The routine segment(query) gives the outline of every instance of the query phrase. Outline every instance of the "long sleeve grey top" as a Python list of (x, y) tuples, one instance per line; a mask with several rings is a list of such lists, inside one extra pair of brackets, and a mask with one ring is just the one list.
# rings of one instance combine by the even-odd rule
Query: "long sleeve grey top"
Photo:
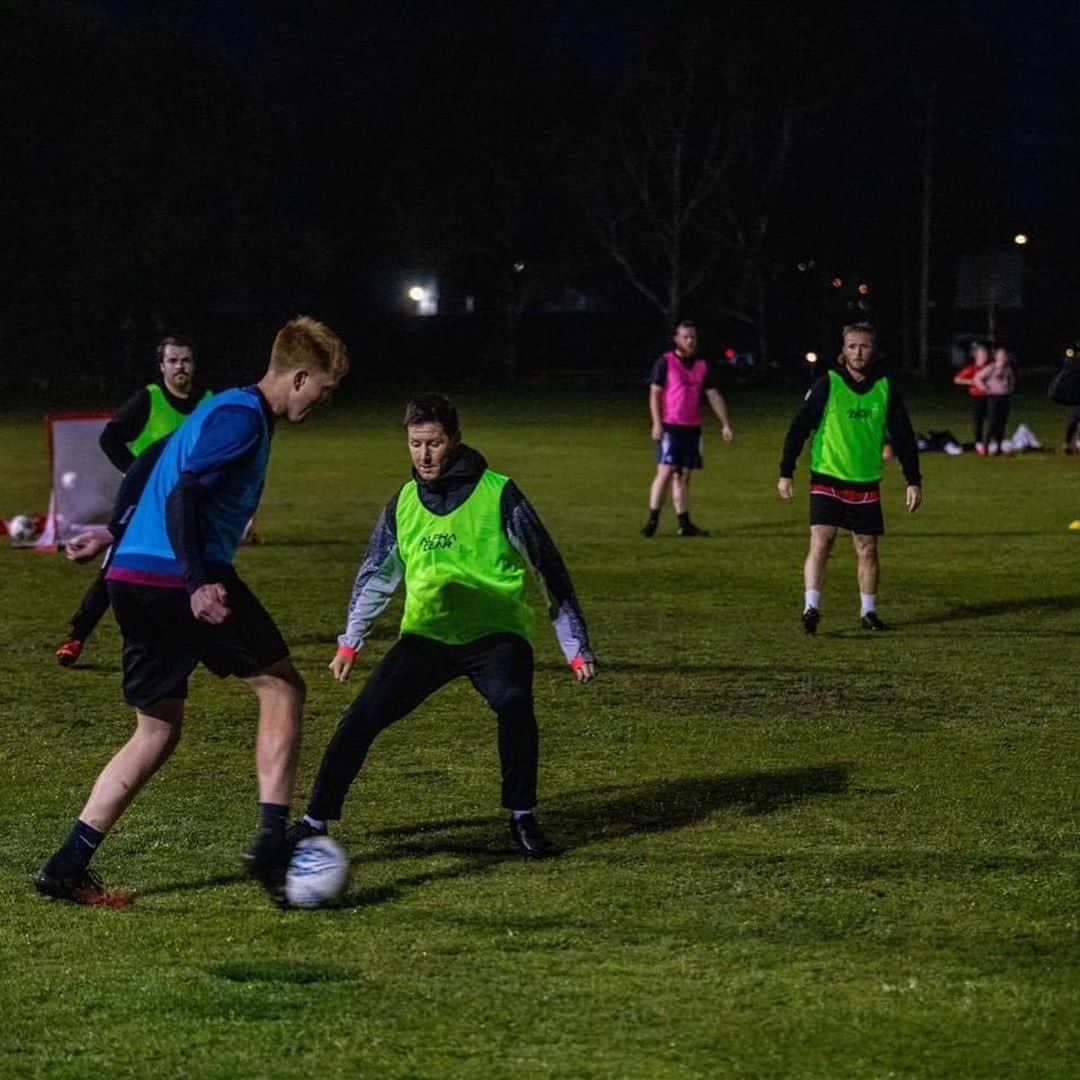
[[(549, 614), (560, 647), (568, 663), (579, 657), (591, 663), (594, 659), (589, 643), (587, 627), (564, 561), (533, 507), (512, 480), (504, 486), (500, 506), (501, 524), (510, 542), (533, 569), (546, 594)], [(378, 517), (354, 583), (344, 633), (338, 637), (339, 645), (360, 650), (378, 616), (386, 608), (404, 576), (405, 568), (398, 549), (396, 521), (397, 493)], [(462, 444), (448, 468), (437, 480), (425, 482), (413, 471), (422, 504), (432, 513), (447, 515), (463, 503), (472, 492), (488, 464), (480, 453)]]

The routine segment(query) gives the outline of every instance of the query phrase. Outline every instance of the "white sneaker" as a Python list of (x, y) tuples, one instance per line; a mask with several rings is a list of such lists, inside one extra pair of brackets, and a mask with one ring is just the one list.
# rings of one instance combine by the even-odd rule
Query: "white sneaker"
[(963, 452), (962, 448), (954, 442), (947, 442), (944, 447), (945, 452), (951, 456), (961, 455)]

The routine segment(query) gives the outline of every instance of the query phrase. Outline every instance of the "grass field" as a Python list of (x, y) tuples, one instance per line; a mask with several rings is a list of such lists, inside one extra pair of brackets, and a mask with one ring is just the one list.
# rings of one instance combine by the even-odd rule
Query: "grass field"
[[(460, 400), (467, 439), (516, 480), (538, 507), (572, 569), (602, 666), (595, 684), (577, 687), (543, 624), (537, 642), (543, 823), (568, 849), (557, 861), (525, 865), (509, 849), (500, 809), (494, 722), (466, 684), (451, 686), (378, 740), (335, 834), (355, 859), (352, 886), (340, 910), (278, 913), (239, 872), (237, 856), (254, 831), (253, 704), (243, 686), (196, 674), (183, 744), (104, 845), (96, 864), (108, 884), (138, 891), (130, 911), (82, 910), (38, 899), (29, 877), (70, 826), (98, 770), (131, 728), (119, 689), (119, 635), (108, 617), (75, 670), (59, 670), (51, 655), (92, 572), (53, 557), (0, 548), (0, 905), (0, 1077), (90, 1077), (1080, 1077), (1080, 924), (1078, 666), (1080, 535), (1065, 528), (1080, 512), (1080, 463), (1054, 453), (993, 460), (926, 455), (924, 510), (906, 516), (898, 467), (888, 467), (880, 610), (892, 632), (861, 633), (851, 544), (841, 542), (832, 562), (816, 639), (798, 627), (806, 533), (805, 461), (792, 505), (775, 496), (776, 461), (794, 395), (735, 396), (730, 402), (738, 440), (725, 448), (712, 428), (693, 507), (710, 540), (677, 541), (670, 512), (652, 542), (638, 536), (652, 466), (643, 395)], [(344, 687), (325, 673), (364, 542), (377, 511), (407, 472), (396, 402), (339, 405), (300, 429), (280, 427), (259, 522), (263, 545), (242, 551), (238, 566), (278, 619), (310, 687), (298, 806), (337, 718), (396, 634), (395, 603)], [(46, 504), (45, 453), (39, 418), (19, 415), (0, 422), (0, 508), (6, 515)], [(961, 397), (912, 400), (916, 427), (968, 431)], [(1065, 416), (1032, 393), (1014, 411), (1053, 444)]]

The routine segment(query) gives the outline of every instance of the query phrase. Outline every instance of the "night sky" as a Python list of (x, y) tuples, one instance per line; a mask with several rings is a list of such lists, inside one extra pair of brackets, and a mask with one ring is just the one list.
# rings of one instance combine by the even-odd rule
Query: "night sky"
[[(23, 370), (133, 375), (133, 357), (162, 330), (191, 329), (221, 349), (247, 348), (280, 318), (305, 309), (363, 339), (392, 342), (408, 312), (403, 287), (419, 273), (439, 281), (447, 365), (479, 352), (490, 370), (508, 373), (507, 351), (523, 357), (577, 306), (584, 309), (576, 352), (600, 354), (614, 324), (660, 340), (671, 312), (752, 336), (765, 325), (770, 359), (780, 366), (833, 330), (856, 281), (869, 281), (871, 310), (897, 355), (914, 326), (926, 100), (934, 102), (931, 339), (939, 347), (958, 329), (985, 329), (986, 312), (955, 310), (957, 258), (1007, 248), (1016, 232), (1026, 232), (1023, 310), (999, 313), (999, 329), (1023, 360), (1050, 363), (1063, 343), (1080, 335), (1080, 280), (1074, 250), (1080, 220), (1077, 82), (1080, 6), (1060, 3), (837, 4), (535, 3), (249, 3), (15, 0), (0, 12), (10, 62), (3, 72), (3, 207), (7, 228), (2, 373), (15, 382)], [(687, 278), (704, 265), (698, 288), (672, 301), (659, 242), (621, 165), (666, 136), (665, 103), (691, 69), (696, 77), (686, 155), (688, 176), (707, 159), (709, 123), (722, 114), (726, 172), (682, 244)], [(790, 144), (772, 183), (769, 170), (784, 115), (791, 119)], [(612, 227), (630, 255), (637, 283), (604, 243)], [(449, 322), (468, 302), (476, 320), (467, 328)], [(661, 201), (664, 175), (649, 178), (649, 198)]]

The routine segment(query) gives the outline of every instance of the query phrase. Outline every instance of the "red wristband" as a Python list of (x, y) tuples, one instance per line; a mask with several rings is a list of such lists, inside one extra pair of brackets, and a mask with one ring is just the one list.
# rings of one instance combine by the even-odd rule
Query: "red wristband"
[(351, 662), (354, 661), (357, 655), (358, 649), (345, 645), (339, 645), (337, 649), (337, 655), (346, 659)]

